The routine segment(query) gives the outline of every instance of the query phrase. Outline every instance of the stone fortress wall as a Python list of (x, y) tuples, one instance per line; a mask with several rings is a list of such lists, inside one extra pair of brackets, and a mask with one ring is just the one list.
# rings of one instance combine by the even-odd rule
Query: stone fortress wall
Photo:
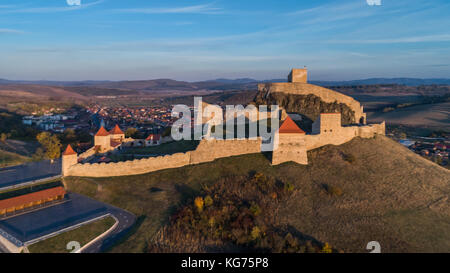
[(366, 115), (364, 112), (363, 108), (358, 101), (351, 97), (330, 89), (307, 83), (307, 69), (292, 69), (292, 70), (288, 77), (288, 82), (274, 83), (268, 83), (258, 84), (258, 88), (259, 92), (263, 92), (264, 94), (268, 94), (272, 92), (275, 92), (299, 95), (307, 95), (312, 94), (321, 98), (325, 103), (332, 103), (336, 102), (345, 104), (353, 110), (355, 114), (355, 121), (357, 122), (362, 121), (365, 125), (366, 121)]
[[(196, 150), (183, 153), (178, 153), (170, 155), (113, 163), (88, 163), (82, 164), (80, 163), (69, 166), (63, 172), (64, 176), (100, 177), (105, 177), (120, 176), (142, 174), (159, 170), (176, 168), (188, 165), (209, 162), (219, 158), (255, 153), (259, 153), (262, 140), (259, 138), (254, 140), (244, 139), (222, 140), (210, 140), (202, 139)], [(77, 158), (76, 155), (63, 156), (63, 161), (70, 161), (70, 156)]]
[[(201, 140), (196, 150), (183, 153), (179, 153), (168, 155), (115, 163), (87, 163), (83, 164), (74, 162), (63, 171), (63, 176), (100, 177), (106, 177), (132, 175), (142, 174), (165, 169), (177, 168), (189, 165), (214, 161), (215, 159), (246, 154), (260, 153), (262, 140), (259, 138), (255, 140), (247, 139), (219, 140), (214, 139), (210, 140), (205, 139)], [(326, 127), (327, 132), (316, 134), (307, 135), (287, 134), (280, 134), (279, 141), (279, 147), (274, 152), (272, 164), (275, 165), (288, 161), (292, 161), (302, 164), (308, 164), (307, 155), (307, 151), (315, 149), (325, 145), (340, 145), (349, 141), (356, 137), (371, 138), (378, 134), (384, 135), (385, 126), (384, 122), (380, 124), (342, 127), (338, 126)], [(63, 160), (69, 161), (69, 158), (63, 158)]]
[(365, 123), (366, 119), (366, 115), (363, 111), (363, 108), (360, 103), (351, 97), (345, 95), (327, 88), (322, 87), (306, 83), (298, 82), (287, 82), (285, 83), (270, 83), (258, 84), (258, 90), (263, 91), (268, 93), (275, 92), (292, 94), (301, 95), (306, 95), (313, 94), (321, 98), (324, 102), (331, 103), (336, 102), (343, 103), (350, 107), (355, 113), (355, 120), (358, 121), (362, 118)]
[[(328, 89), (306, 83), (307, 69), (294, 69), (289, 76), (289, 83), (278, 83), (262, 84), (258, 86), (260, 92), (280, 92), (306, 95), (311, 94), (318, 96), (323, 100), (331, 103), (335, 102), (347, 104), (355, 113), (355, 118), (362, 121), (359, 125), (341, 126), (341, 113), (322, 113), (315, 121), (312, 126), (312, 134), (307, 134), (295, 125), (294, 132), (280, 133), (275, 138), (279, 147), (272, 152), (272, 166), (285, 162), (292, 161), (301, 164), (308, 164), (307, 151), (315, 149), (325, 145), (340, 145), (349, 141), (355, 137), (372, 138), (377, 134), (385, 135), (385, 123), (365, 125), (366, 116), (359, 102), (350, 97)], [(115, 163), (103, 163), (85, 164), (77, 163), (77, 154), (63, 155), (63, 176), (103, 177), (120, 176), (142, 174), (160, 170), (182, 167), (187, 165), (208, 162), (221, 158), (246, 154), (260, 153), (262, 141), (260, 137), (256, 139), (236, 139), (228, 140), (206, 139), (201, 140), (196, 150), (182, 153)], [(86, 154), (81, 154), (79, 157), (89, 155), (93, 152), (89, 150)]]

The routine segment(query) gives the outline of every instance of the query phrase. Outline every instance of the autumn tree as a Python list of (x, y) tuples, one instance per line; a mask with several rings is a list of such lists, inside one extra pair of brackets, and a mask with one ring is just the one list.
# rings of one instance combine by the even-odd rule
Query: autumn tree
[(137, 130), (139, 129), (133, 128), (128, 128), (125, 133), (125, 135), (127, 138), (140, 139), (141, 137), (141, 133)]
[(7, 138), (7, 134), (5, 133), (1, 133), (0, 136), (0, 141), (2, 142), (6, 142)]
[(69, 128), (64, 131), (61, 137), (62, 142), (65, 143), (72, 143), (76, 141), (77, 140), (77, 136), (75, 130)]
[(55, 158), (56, 159), (59, 158), (61, 153), (61, 145), (60, 141), (56, 135), (53, 135), (47, 132), (42, 132), (37, 135), (36, 138), (38, 141), (43, 147), (46, 158), (50, 159), (53, 164)]

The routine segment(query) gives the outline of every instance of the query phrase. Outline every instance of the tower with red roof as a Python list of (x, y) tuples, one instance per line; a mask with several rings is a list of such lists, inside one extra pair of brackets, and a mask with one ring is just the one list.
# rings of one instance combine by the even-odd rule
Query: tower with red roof
[(277, 132), (278, 136), (278, 140), (275, 140), (276, 144), (273, 151), (272, 156), (272, 165), (277, 165), (285, 162), (292, 161), (301, 164), (307, 164), (307, 152), (305, 142), (305, 133), (288, 115), (279, 128)]
[(104, 152), (110, 150), (111, 146), (111, 138), (109, 132), (102, 126), (99, 130), (94, 137), (94, 141), (95, 149), (100, 152)]
[(63, 176), (67, 175), (67, 172), (70, 167), (78, 163), (78, 157), (77, 153), (73, 150), (70, 144), (66, 147), (66, 149), (62, 155), (62, 174)]
[(116, 124), (114, 128), (109, 131), (109, 136), (110, 134), (111, 141), (117, 142), (121, 142), (120, 143), (125, 139), (125, 135), (124, 133), (117, 124)]

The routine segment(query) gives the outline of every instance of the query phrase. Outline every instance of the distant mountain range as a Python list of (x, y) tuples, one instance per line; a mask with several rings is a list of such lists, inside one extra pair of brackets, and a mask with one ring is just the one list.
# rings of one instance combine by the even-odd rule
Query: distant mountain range
[[(93, 86), (101, 88), (110, 88), (114, 89), (146, 91), (183, 90), (191, 91), (198, 90), (227, 90), (250, 89), (255, 89), (257, 84), (263, 82), (285, 82), (287, 79), (256, 80), (249, 78), (230, 79), (220, 78), (219, 79), (195, 82), (180, 81), (169, 79), (139, 80), (131, 81), (25, 81), (19, 80), (19, 81), (0, 79), (0, 85), (21, 84), (28, 84), (67, 87), (75, 86), (80, 87), (86, 87)], [(450, 79), (430, 79), (408, 78), (371, 78), (367, 79), (344, 81), (310, 81), (310, 83), (322, 86), (344, 86), (363, 85), (386, 84), (395, 84), (411, 86), (428, 85), (436, 84), (439, 85), (450, 85)]]
[(355, 80), (345, 81), (311, 81), (311, 83), (318, 85), (332, 86), (355, 85), (363, 85), (386, 84), (395, 84), (411, 86), (428, 85), (436, 84), (437, 85), (450, 85), (450, 79), (444, 79), (432, 78), (428, 79), (410, 78), (370, 78), (368, 79)]

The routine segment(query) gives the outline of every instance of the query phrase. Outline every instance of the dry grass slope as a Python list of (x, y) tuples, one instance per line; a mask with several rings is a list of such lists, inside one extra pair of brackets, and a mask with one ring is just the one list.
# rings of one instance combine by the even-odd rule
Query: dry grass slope
[(450, 171), (424, 159), (384, 136), (378, 136), (373, 139), (363, 139), (357, 138), (341, 146), (327, 146), (308, 152), (309, 164), (305, 166), (292, 163), (287, 163), (272, 167), (264, 155), (256, 154), (220, 159), (213, 162), (136, 176), (94, 179), (73, 177), (65, 179), (69, 190), (82, 193), (131, 211), (140, 217), (139, 224), (133, 234), (124, 242), (112, 249), (113, 252), (142, 252), (147, 248), (148, 243), (163, 225), (167, 224), (169, 216), (174, 212), (176, 206), (192, 202), (194, 197), (198, 195), (202, 185), (213, 185), (222, 178), (259, 172), (281, 181), (293, 184), (295, 189), (291, 197), (286, 200), (278, 214), (277, 222), (281, 225), (287, 225), (322, 242), (329, 242), (331, 246), (346, 252), (368, 252), (365, 248), (369, 241), (379, 241), (383, 252), (450, 252), (450, 204), (448, 198), (450, 191)]

